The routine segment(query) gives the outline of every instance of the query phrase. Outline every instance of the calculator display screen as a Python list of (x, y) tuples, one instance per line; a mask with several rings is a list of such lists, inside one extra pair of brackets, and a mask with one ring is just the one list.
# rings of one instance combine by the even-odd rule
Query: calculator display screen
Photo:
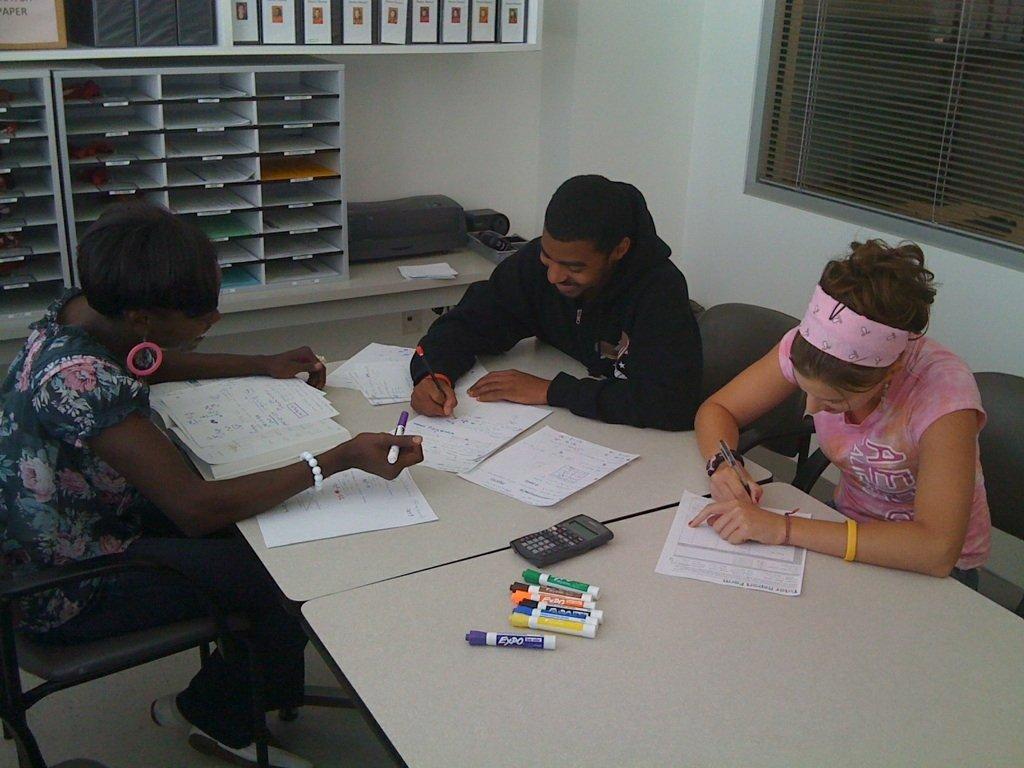
[(569, 530), (585, 539), (591, 539), (597, 537), (598, 533), (577, 521), (569, 521), (565, 527)]

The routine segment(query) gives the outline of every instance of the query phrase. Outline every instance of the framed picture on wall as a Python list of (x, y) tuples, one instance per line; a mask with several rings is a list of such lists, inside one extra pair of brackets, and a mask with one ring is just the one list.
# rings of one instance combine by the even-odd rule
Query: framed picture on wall
[(0, 0), (0, 49), (34, 49), (67, 48), (67, 42), (63, 0)]

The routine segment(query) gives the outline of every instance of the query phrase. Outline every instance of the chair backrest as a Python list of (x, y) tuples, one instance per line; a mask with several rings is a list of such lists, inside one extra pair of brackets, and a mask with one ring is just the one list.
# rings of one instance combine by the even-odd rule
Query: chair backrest
[(987, 372), (975, 374), (982, 400), (989, 418), (979, 437), (980, 455), (992, 521), (994, 526), (1024, 540), (1024, 378), (1006, 373)]
[[(730, 303), (710, 307), (698, 317), (702, 340), (704, 357), (702, 399), (706, 399), (750, 365), (762, 357), (778, 343), (784, 334), (799, 323), (799, 319), (771, 309), (748, 304)], [(802, 392), (797, 392), (773, 410), (748, 426), (746, 430), (756, 430), (761, 436), (797, 430), (804, 416), (805, 398)], [(780, 438), (766, 441), (764, 446), (783, 455), (794, 456), (799, 452), (800, 440), (796, 438)]]

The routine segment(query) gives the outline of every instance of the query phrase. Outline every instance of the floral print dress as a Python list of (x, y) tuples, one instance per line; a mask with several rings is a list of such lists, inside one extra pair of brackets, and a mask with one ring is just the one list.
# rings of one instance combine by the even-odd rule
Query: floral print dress
[[(51, 305), (43, 319), (31, 326), (31, 334), (9, 370), (0, 390), (0, 574), (5, 578), (95, 556), (123, 551), (142, 533), (142, 510), (148, 503), (127, 481), (91, 451), (86, 441), (134, 413), (149, 416), (148, 387), (128, 373), (106, 348), (79, 327), (61, 325), (57, 318), (64, 305), (79, 292), (71, 290)], [(17, 618), (20, 627), (33, 631), (44, 631), (64, 623), (81, 611), (100, 587), (100, 580), (91, 580), (42, 593), (22, 602)]]

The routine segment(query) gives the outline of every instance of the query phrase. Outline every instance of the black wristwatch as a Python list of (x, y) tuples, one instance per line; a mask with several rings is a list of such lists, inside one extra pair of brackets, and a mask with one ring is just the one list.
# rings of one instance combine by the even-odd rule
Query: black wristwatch
[[(709, 477), (713, 475), (719, 466), (727, 461), (725, 456), (720, 450), (706, 462), (706, 470)], [(742, 456), (734, 453), (735, 460), (742, 466), (744, 466), (744, 461)]]

